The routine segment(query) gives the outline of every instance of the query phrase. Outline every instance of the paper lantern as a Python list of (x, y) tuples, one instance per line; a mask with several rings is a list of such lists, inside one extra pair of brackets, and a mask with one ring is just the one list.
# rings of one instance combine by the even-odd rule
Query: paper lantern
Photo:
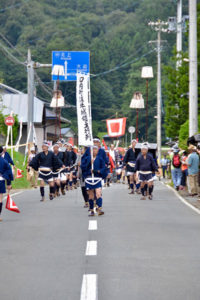
[(139, 92), (135, 92), (131, 101), (130, 108), (139, 109), (145, 108), (144, 107), (144, 100), (142, 94)]
[(153, 78), (153, 68), (150, 66), (146, 66), (142, 68), (141, 77), (144, 78), (148, 78), (146, 79), (150, 78)]
[(51, 102), (50, 107), (57, 108), (63, 107), (65, 106), (64, 97), (63, 98), (62, 93), (59, 89), (58, 91), (54, 91), (53, 97)]

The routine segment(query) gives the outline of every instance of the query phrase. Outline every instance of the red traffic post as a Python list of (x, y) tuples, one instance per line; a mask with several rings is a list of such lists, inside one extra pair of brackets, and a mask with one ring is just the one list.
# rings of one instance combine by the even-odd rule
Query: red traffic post
[(14, 118), (11, 116), (9, 116), (5, 118), (5, 121), (4, 121), (7, 126), (13, 126), (15, 122)]

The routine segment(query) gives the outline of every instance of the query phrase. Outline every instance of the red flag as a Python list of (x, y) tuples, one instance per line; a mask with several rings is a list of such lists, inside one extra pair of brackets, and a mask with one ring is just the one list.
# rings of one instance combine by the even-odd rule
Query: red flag
[(17, 169), (17, 172), (16, 179), (21, 178), (23, 177), (22, 173), (23, 171), (19, 169)]
[(102, 140), (102, 143), (105, 148), (105, 150), (108, 150), (108, 148), (104, 140)]
[(107, 129), (109, 137), (119, 137), (124, 135), (125, 134), (126, 122), (126, 118), (120, 118), (118, 119), (110, 119), (106, 120), (107, 122)]
[[(110, 172), (113, 173), (113, 169), (115, 168), (115, 163), (114, 165), (113, 159), (109, 153), (108, 152), (109, 161), (111, 166), (110, 167)], [(104, 140), (102, 140), (102, 143), (105, 148), (105, 150), (108, 150), (108, 148)]]
[(20, 211), (18, 207), (17, 207), (15, 203), (12, 199), (8, 193), (6, 205), (6, 209), (7, 209), (14, 212), (19, 213), (20, 213)]

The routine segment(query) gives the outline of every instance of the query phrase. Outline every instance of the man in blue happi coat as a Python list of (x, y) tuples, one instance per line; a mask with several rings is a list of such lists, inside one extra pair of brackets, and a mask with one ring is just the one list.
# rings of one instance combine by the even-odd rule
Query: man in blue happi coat
[[(6, 191), (5, 180), (11, 184), (11, 182), (13, 179), (12, 169), (11, 168), (8, 162), (2, 156), (4, 152), (3, 153), (3, 148), (4, 147), (0, 146), (0, 221), (2, 221), (1, 216), (2, 209), (3, 205), (3, 194), (7, 192)], [(7, 185), (8, 190), (10, 190), (10, 186)]]

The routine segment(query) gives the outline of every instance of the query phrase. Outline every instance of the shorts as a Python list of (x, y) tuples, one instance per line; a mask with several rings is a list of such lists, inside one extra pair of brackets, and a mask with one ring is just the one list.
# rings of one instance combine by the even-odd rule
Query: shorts
[(5, 180), (0, 180), (0, 194), (2, 194), (6, 193)]
[(93, 178), (90, 177), (85, 179), (85, 184), (86, 190), (93, 190), (98, 188), (102, 188), (102, 178), (95, 177)]
[(52, 182), (53, 180), (53, 175), (51, 171), (42, 171), (42, 172), (41, 174), (39, 170), (39, 173), (38, 180), (44, 180), (46, 182)]
[(60, 180), (62, 181), (66, 181), (66, 177), (67, 173), (64, 171), (63, 170), (60, 174)]
[(116, 172), (119, 176), (122, 172), (122, 168), (117, 168), (116, 171)]
[(53, 179), (56, 180), (56, 179), (60, 179), (60, 172), (57, 173), (56, 171), (54, 174), (53, 172)]
[(135, 175), (135, 172), (133, 172), (127, 171), (127, 175), (125, 176), (130, 176)]
[(154, 180), (153, 177), (152, 173), (146, 174), (139, 173), (139, 182), (150, 182)]

